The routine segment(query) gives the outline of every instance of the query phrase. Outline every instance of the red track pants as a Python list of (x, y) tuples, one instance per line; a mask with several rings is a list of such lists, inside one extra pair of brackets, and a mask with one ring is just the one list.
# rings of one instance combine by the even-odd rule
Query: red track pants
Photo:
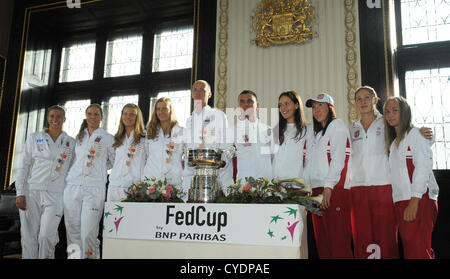
[(398, 245), (395, 220), (395, 214), (392, 193), (392, 189), (391, 185), (382, 185), (378, 186), (368, 186), (352, 187), (350, 191), (352, 200), (352, 210), (351, 217), (354, 246), (354, 252), (355, 258), (362, 259), (370, 258), (393, 259), (398, 259)]
[[(330, 207), (326, 210), (322, 211), (323, 216), (312, 215), (312, 217), (314, 232), (319, 258), (324, 259), (349, 259), (353, 258), (353, 252), (351, 246), (352, 240), (351, 221), (350, 216), (351, 204), (350, 191), (339, 187), (335, 187), (332, 192), (330, 203)], [(314, 188), (312, 195), (315, 196), (323, 192), (323, 187), (319, 188)]]
[(438, 206), (436, 201), (429, 198), (428, 193), (425, 193), (419, 203), (417, 215), (415, 220), (411, 222), (406, 222), (403, 217), (404, 210), (409, 204), (410, 200), (401, 201), (396, 203), (395, 204), (396, 221), (402, 241), (403, 246), (404, 258), (409, 259), (434, 259), (434, 252), (431, 246), (432, 233), (438, 212)]

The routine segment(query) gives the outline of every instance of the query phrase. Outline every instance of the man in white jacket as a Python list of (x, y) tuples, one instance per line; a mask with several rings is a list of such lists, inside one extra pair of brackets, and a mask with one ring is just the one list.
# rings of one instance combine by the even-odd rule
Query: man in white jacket
[(234, 145), (235, 151), (237, 172), (236, 179), (241, 181), (247, 177), (272, 179), (272, 153), (273, 136), (272, 129), (267, 125), (261, 122), (258, 117), (257, 112), (260, 106), (257, 100), (257, 96), (253, 91), (245, 90), (239, 94), (238, 99), (240, 115), (234, 124), (227, 130), (227, 142)]
[[(222, 159), (225, 159), (226, 165), (222, 168), (220, 168), (218, 177), (220, 186), (223, 190), (229, 185), (233, 183), (232, 175), (233, 171), (231, 160), (233, 151), (226, 143), (226, 139), (227, 119), (223, 111), (210, 107), (207, 103), (212, 94), (210, 84), (203, 80), (197, 80), (192, 87), (192, 96), (194, 103), (194, 110), (192, 114), (187, 120), (184, 141), (185, 147), (189, 149), (194, 148), (218, 148), (226, 150)], [(186, 158), (183, 174), (183, 191), (188, 193), (194, 172), (194, 168), (188, 166)]]

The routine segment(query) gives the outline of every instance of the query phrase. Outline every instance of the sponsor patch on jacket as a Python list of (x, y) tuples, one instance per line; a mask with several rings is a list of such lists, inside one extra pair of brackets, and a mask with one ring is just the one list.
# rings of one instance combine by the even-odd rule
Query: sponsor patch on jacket
[(352, 142), (359, 141), (357, 140), (362, 140), (363, 138), (362, 139), (360, 128), (355, 128), (353, 131), (351, 137), (352, 135)]
[(382, 128), (380, 127), (378, 127), (376, 131), (376, 135), (378, 136), (382, 135)]

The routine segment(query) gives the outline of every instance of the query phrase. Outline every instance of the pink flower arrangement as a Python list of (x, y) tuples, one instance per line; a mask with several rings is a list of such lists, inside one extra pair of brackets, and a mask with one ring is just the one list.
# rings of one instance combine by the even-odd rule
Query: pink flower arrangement
[(142, 181), (137, 181), (132, 184), (126, 191), (127, 198), (124, 199), (123, 202), (183, 202), (182, 198), (184, 194), (181, 190), (167, 183), (167, 181), (165, 178), (161, 180), (156, 180), (156, 178), (152, 178), (150, 179), (146, 179)]
[(162, 194), (162, 196), (166, 198), (170, 198), (171, 196), (171, 192), (169, 191), (167, 192)]
[(248, 191), (250, 188), (252, 186), (248, 183), (244, 185), (242, 189), (243, 193), (245, 191)]

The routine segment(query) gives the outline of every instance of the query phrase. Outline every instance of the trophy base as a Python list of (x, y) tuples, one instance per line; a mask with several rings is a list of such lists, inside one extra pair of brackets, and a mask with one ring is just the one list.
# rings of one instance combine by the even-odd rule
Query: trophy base
[(188, 193), (188, 203), (213, 203), (221, 194), (221, 190), (218, 181), (217, 176), (213, 175), (212, 176), (208, 175), (194, 175), (191, 182), (191, 187)]

